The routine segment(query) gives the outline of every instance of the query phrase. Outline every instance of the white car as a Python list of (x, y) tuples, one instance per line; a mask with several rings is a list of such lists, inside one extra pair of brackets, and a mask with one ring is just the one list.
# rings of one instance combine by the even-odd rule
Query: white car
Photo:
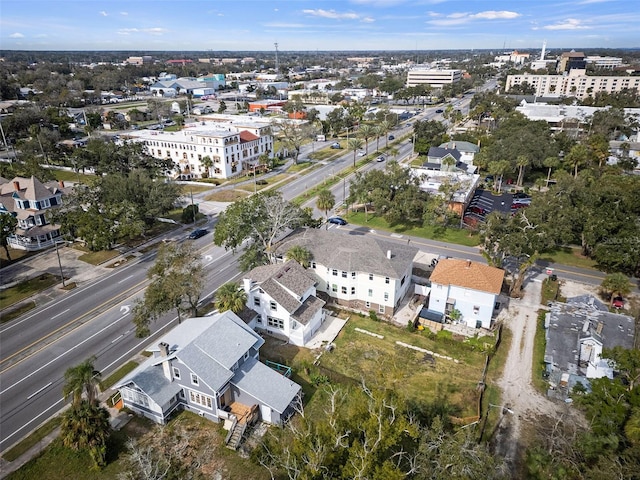
[(381, 155), (376, 158), (377, 163), (378, 162), (384, 162), (385, 160), (385, 159), (384, 155)]
[(357, 154), (359, 157), (363, 157), (366, 156), (366, 152), (362, 150), (359, 150), (357, 153)]

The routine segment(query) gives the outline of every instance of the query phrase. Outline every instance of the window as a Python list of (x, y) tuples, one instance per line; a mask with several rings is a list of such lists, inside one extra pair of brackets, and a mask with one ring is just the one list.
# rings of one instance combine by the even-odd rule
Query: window
[(199, 385), (199, 379), (197, 375), (193, 373), (191, 373), (191, 383), (195, 385)]
[(339, 275), (338, 274), (338, 273), (337, 269), (333, 269), (332, 271), (332, 275), (335, 276)]
[(371, 306), (371, 302), (367, 301), (365, 303), (365, 307), (368, 308), (372, 307)]
[(373, 274), (369, 274), (369, 280), (372, 281), (373, 279)]
[(342, 278), (347, 278), (347, 273), (346, 271), (342, 271), (341, 274)]
[(180, 376), (180, 371), (177, 367), (173, 367), (173, 374), (174, 378), (178, 379), (182, 378)]
[(271, 301), (270, 304), (270, 309), (273, 311), (277, 310), (277, 303), (275, 301)]
[(373, 291), (372, 289), (368, 289), (368, 296), (371, 297), (373, 296)]
[(249, 355), (249, 351), (245, 352), (245, 353), (243, 357), (244, 360), (248, 359)]
[(199, 392), (190, 391), (190, 402), (207, 408), (212, 409), (212, 401), (211, 397), (198, 393)]
[(480, 308), (479, 306), (473, 306), (473, 313), (477, 315), (478, 313), (479, 315)]
[(403, 276), (401, 280), (401, 281), (400, 285), (402, 286), (404, 284), (405, 280), (405, 276)]
[(337, 292), (337, 284), (332, 284), (332, 292)]
[(390, 279), (389, 277), (385, 277), (385, 284), (389, 284), (390, 283)]
[(123, 397), (133, 403), (147, 407), (149, 406), (148, 397), (144, 394), (137, 391), (132, 390), (128, 389), (123, 389)]
[(385, 292), (384, 295), (384, 300), (387, 301), (389, 300), (389, 296), (388, 292)]
[(347, 294), (347, 288), (346, 286), (342, 286), (341, 289), (342, 294)]
[(256, 297), (254, 297), (254, 306), (258, 306), (259, 308), (260, 304), (260, 298)]
[(271, 317), (267, 317), (268, 322), (268, 326), (284, 330), (284, 324), (283, 320)]
[(385, 311), (385, 306), (381, 304), (380, 306), (379, 304), (379, 313), (384, 313)]
[(356, 293), (356, 288), (352, 286), (351, 289), (351, 295), (355, 295)]
[(351, 272), (351, 277), (352, 279), (356, 279), (356, 272)]

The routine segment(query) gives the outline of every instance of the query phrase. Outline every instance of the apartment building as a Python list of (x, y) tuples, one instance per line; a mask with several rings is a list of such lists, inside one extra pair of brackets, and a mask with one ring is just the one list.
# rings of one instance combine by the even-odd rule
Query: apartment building
[(505, 89), (507, 94), (511, 88), (517, 85), (526, 84), (534, 87), (536, 96), (571, 96), (582, 99), (592, 96), (599, 92), (613, 93), (628, 89), (640, 92), (640, 76), (595, 76), (587, 75), (584, 69), (574, 69), (565, 74), (559, 75), (537, 75), (526, 73), (519, 75), (509, 75), (506, 80)]

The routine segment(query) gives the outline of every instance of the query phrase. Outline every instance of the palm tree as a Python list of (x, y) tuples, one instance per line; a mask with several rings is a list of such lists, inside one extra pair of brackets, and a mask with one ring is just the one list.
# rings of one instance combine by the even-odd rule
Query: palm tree
[(235, 283), (231, 282), (228, 282), (219, 287), (215, 294), (215, 305), (218, 310), (222, 312), (229, 310), (235, 313), (241, 312), (244, 308), (246, 304), (247, 298), (246, 292)]
[(202, 158), (201, 163), (206, 169), (207, 178), (209, 177), (211, 173), (211, 169), (213, 165), (213, 162), (210, 156), (206, 156)]
[(376, 140), (376, 151), (379, 151), (379, 140), (381, 136), (385, 136), (386, 132), (385, 128), (382, 124), (378, 124), (374, 126), (373, 130)]
[(616, 273), (609, 274), (604, 278), (601, 284), (601, 290), (606, 294), (610, 296), (610, 306), (612, 306), (615, 296), (624, 296), (629, 294), (631, 290), (631, 285), (627, 276), (619, 272), (614, 272)]
[(445, 166), (444, 171), (451, 171), (451, 167), (456, 164), (454, 158), (450, 155), (446, 155), (442, 160), (442, 166)]
[(397, 148), (392, 148), (389, 152), (389, 153), (396, 161), (396, 158), (399, 153), (399, 149)]
[(543, 160), (543, 166), (544, 166), (548, 168), (548, 173), (546, 181), (546, 187), (548, 188), (551, 177), (552, 169), (554, 168), (558, 168), (560, 165), (560, 159), (557, 157), (548, 157)]
[(92, 405), (97, 403), (98, 388), (102, 388), (101, 379), (101, 373), (95, 369), (93, 364), (96, 359), (94, 355), (75, 367), (71, 367), (64, 373), (65, 383), (63, 389), (63, 393), (65, 400), (72, 395), (72, 403), (77, 406), (82, 400), (83, 395), (86, 395), (86, 400)]
[[(335, 198), (333, 194), (327, 189), (323, 189), (318, 192), (316, 203), (316, 207), (320, 210), (324, 212), (327, 220), (328, 220), (328, 211), (334, 207), (335, 203)], [(328, 229), (328, 223), (327, 226)]]
[(63, 414), (61, 425), (61, 437), (63, 445), (74, 450), (88, 450), (96, 470), (106, 465), (107, 441), (111, 431), (109, 412), (104, 408), (84, 400), (78, 404), (71, 407)]
[(295, 245), (289, 249), (286, 253), (286, 257), (297, 262), (306, 269), (309, 266), (312, 256), (309, 250), (299, 245)]
[(385, 138), (385, 148), (388, 148), (388, 141), (389, 139), (387, 134), (388, 134), (392, 127), (391, 123), (385, 120), (378, 125), (378, 126), (382, 132)]
[(589, 152), (587, 147), (581, 144), (577, 144), (572, 147), (569, 153), (565, 158), (566, 162), (573, 167), (574, 173), (574, 178), (577, 178), (578, 172), (579, 167), (586, 164), (588, 160), (589, 156)]
[(365, 145), (365, 151), (368, 155), (368, 139), (372, 137), (374, 135), (374, 131), (372, 126), (367, 124), (364, 124), (359, 127), (358, 131), (358, 135), (362, 138), (364, 139)]
[(363, 144), (362, 140), (358, 138), (350, 138), (347, 143), (349, 151), (353, 151), (353, 164), (354, 170), (356, 167), (356, 157), (357, 151), (361, 149)]
[(494, 185), (497, 186), (497, 193), (501, 193), (501, 188), (504, 174), (511, 168), (510, 162), (506, 160), (502, 160), (498, 161), (493, 161), (489, 162), (488, 167), (489, 173), (495, 176), (495, 180)]
[(640, 445), (640, 408), (636, 407), (632, 410), (631, 414), (624, 427), (625, 434), (627, 438), (632, 444), (636, 445)]
[(518, 172), (518, 176), (516, 184), (517, 186), (521, 187), (523, 182), (524, 172), (527, 166), (529, 166), (530, 162), (529, 158), (525, 155), (519, 155), (516, 160), (516, 164), (519, 170)]

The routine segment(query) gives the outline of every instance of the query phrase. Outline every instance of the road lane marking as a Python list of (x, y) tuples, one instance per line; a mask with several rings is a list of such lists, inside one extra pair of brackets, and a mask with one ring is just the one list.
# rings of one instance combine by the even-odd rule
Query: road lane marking
[(41, 388), (40, 389), (29, 396), (28, 395), (27, 400), (29, 400), (35, 396), (36, 395), (40, 393), (47, 388), (52, 385), (52, 382), (49, 382), (49, 383)]
[(17, 434), (25, 428), (37, 420), (44, 415), (50, 410), (60, 403), (64, 401), (63, 400), (61, 397), (61, 399), (39, 414), (34, 417), (29, 421), (12, 433), (4, 438), (3, 442), (5, 442)]
[(121, 280), (116, 283), (119, 284), (123, 283), (127, 281), (135, 275), (130, 275)]
[(115, 321), (107, 325), (90, 336), (86, 338), (67, 350), (63, 352), (55, 358), (44, 364), (24, 377), (8, 387), (0, 391), (0, 395), (2, 395), (40, 371), (57, 361), (69, 353), (78, 348), (88, 341), (101, 334), (106, 330), (114, 325), (126, 317), (126, 315), (123, 315)]
[(70, 311), (70, 309), (67, 309), (62, 312), (50, 318), (53, 319), (54, 319), (65, 314), (66, 313)]

